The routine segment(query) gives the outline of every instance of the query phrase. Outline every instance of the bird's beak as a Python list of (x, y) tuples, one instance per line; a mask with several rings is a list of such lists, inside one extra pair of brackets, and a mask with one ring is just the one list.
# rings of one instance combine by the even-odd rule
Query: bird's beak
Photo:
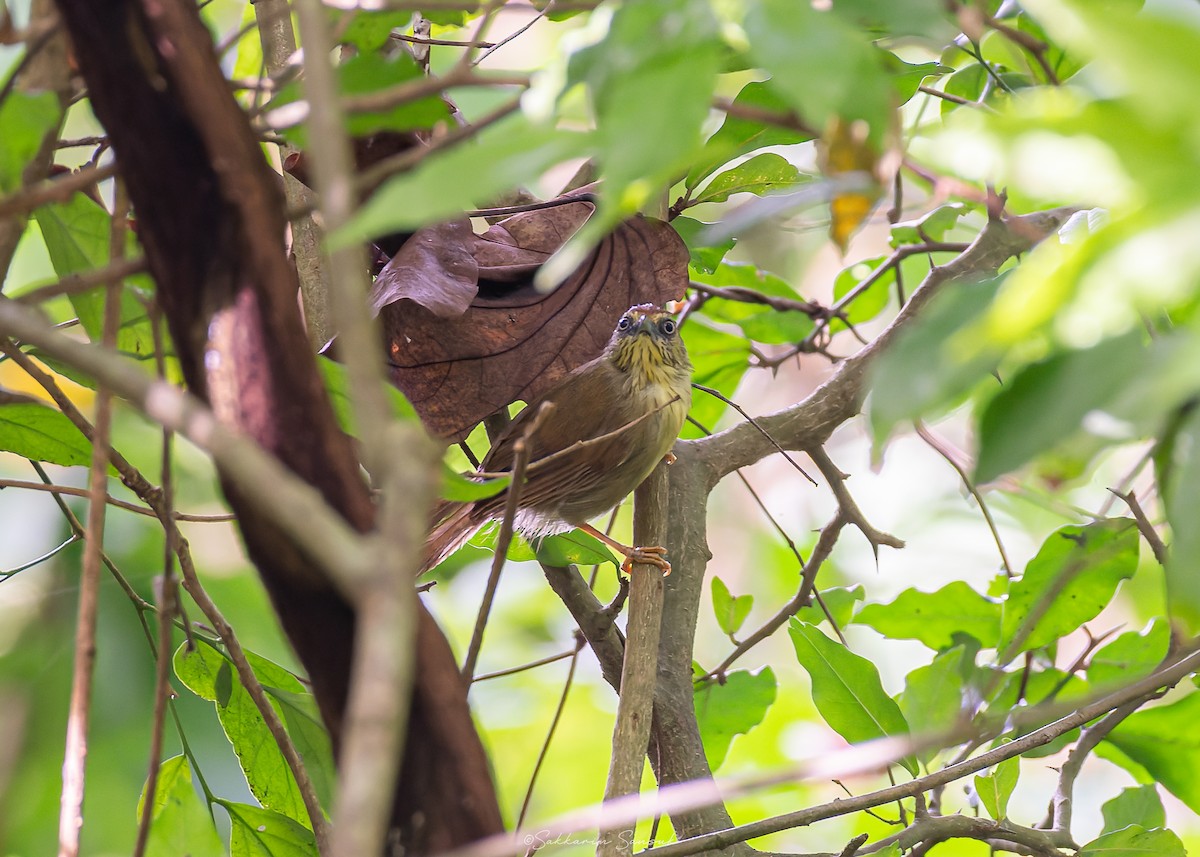
[(653, 325), (647, 325), (647, 318), (643, 316), (638, 318), (634, 321), (633, 334), (638, 335), (652, 335), (654, 330)]

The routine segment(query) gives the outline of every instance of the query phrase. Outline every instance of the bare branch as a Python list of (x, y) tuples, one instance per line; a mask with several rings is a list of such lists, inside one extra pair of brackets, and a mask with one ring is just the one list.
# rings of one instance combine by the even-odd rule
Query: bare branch
[(905, 543), (896, 537), (878, 530), (868, 523), (844, 484), (848, 476), (837, 468), (824, 450), (820, 447), (808, 450), (809, 455), (825, 477), (838, 503), (840, 516), (844, 518), (846, 522), (854, 525), (868, 541), (877, 557), (879, 546), (883, 545), (898, 549), (904, 548)]
[(1123, 493), (1110, 489), (1114, 495), (1126, 503), (1133, 516), (1139, 531), (1150, 546), (1155, 557), (1161, 566), (1166, 566), (1168, 553), (1167, 547), (1149, 520), (1135, 494), (1132, 490)]
[(1012, 578), (1015, 573), (1009, 560), (997, 526), (982, 495), (966, 470), (943, 444), (924, 424), (917, 422), (915, 426), (918, 436), (947, 461), (959, 476), (969, 494), (975, 499), (996, 544), (1006, 576)]
[[(664, 578), (655, 566), (636, 563), (631, 568), (630, 609), (618, 707), (612, 742), (613, 748), (605, 794), (606, 801), (638, 792), (650, 735), (663, 607)], [(634, 542), (639, 545), (666, 544), (667, 463), (661, 463), (635, 491)], [(601, 831), (597, 853), (601, 857), (614, 857), (632, 854), (633, 828), (607, 825)]]
[(834, 547), (842, 529), (848, 522), (840, 510), (823, 529), (808, 561), (804, 566), (798, 591), (776, 614), (742, 641), (717, 667), (710, 671), (706, 677), (718, 677), (724, 675), (734, 662), (759, 643), (771, 636), (799, 611), (811, 603), (817, 574)]
[(493, 556), (492, 565), (462, 669), (463, 678), (469, 685), (474, 679), (474, 671), (482, 644), (484, 632), (499, 580), (511, 542), (524, 478), (533, 446), (533, 437), (553, 408), (553, 403), (544, 401), (522, 434), (514, 443), (512, 474)]
[[(71, 693), (68, 715), (59, 825), (59, 857), (74, 857), (79, 853), (83, 816), (87, 746), (93, 676), (96, 656), (96, 641), (100, 578), (107, 491), (108, 468), (111, 455), (112, 390), (102, 383), (97, 390), (95, 423), (92, 435), (92, 452), (89, 480), (88, 536), (83, 556)], [(103, 316), (103, 345), (111, 349), (115, 343), (120, 317), (120, 280), (110, 280), (106, 292)], [(110, 253), (118, 260), (123, 250), (127, 227), (128, 200), (122, 189), (118, 188), (110, 238)]]

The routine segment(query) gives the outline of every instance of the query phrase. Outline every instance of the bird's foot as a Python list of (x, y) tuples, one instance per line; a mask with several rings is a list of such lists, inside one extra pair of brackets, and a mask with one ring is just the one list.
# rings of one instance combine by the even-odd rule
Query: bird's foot
[(625, 560), (622, 564), (621, 570), (626, 573), (630, 573), (632, 565), (636, 563), (652, 565), (660, 569), (663, 577), (669, 576), (672, 570), (671, 564), (665, 557), (667, 552), (665, 547), (659, 546), (641, 546), (623, 549), (625, 555)]
[(653, 565), (662, 570), (663, 577), (669, 576), (672, 570), (671, 565), (665, 558), (667, 551), (665, 547), (659, 546), (647, 546), (631, 547), (624, 545), (587, 523), (579, 524), (579, 529), (585, 531), (624, 556), (625, 560), (620, 567), (621, 572), (628, 574), (633, 564), (637, 563)]

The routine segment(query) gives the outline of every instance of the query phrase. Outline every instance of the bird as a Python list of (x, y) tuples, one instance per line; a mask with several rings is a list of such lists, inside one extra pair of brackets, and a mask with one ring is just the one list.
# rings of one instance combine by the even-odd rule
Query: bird
[[(690, 408), (692, 368), (675, 317), (655, 304), (638, 304), (622, 314), (602, 354), (570, 372), (540, 396), (533, 398), (496, 440), (471, 478), (482, 479), (513, 472), (518, 449), (524, 445), (527, 464), (519, 490), (514, 526), (530, 540), (576, 528), (585, 530), (624, 556), (623, 572), (636, 562), (657, 566), (665, 576), (672, 570), (663, 546), (626, 547), (587, 523), (617, 505), (641, 483), (663, 459), (674, 460), (670, 452)], [(433, 524), (425, 543), (420, 574), (427, 572), (456, 550), (488, 521), (502, 519), (511, 485), (498, 495), (470, 502), (441, 501), (433, 512)]]

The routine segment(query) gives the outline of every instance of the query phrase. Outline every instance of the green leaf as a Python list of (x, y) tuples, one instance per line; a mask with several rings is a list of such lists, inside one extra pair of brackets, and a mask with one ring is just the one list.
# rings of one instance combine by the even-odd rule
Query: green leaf
[(1077, 857), (1146, 857), (1151, 854), (1155, 857), (1186, 857), (1187, 852), (1178, 836), (1171, 831), (1163, 829), (1148, 830), (1138, 825), (1132, 825), (1121, 830), (1105, 834), (1087, 844), (1078, 852)]
[(891, 227), (889, 243), (893, 248), (903, 245), (922, 244), (928, 241), (942, 241), (948, 231), (957, 225), (959, 219), (970, 211), (969, 207), (962, 203), (947, 203), (936, 208), (918, 219), (898, 222)]
[[(830, 727), (851, 744), (891, 736), (905, 736), (909, 734), (909, 727), (898, 705), (884, 692), (876, 665), (829, 638), (816, 627), (793, 619), (788, 627), (798, 660), (810, 677), (814, 705)], [(915, 758), (907, 757), (900, 762), (912, 775), (917, 776), (918, 766)]]
[(392, 232), (410, 230), (460, 214), (515, 187), (531, 183), (553, 165), (584, 152), (588, 140), (587, 135), (536, 125), (522, 115), (500, 122), (481, 133), (474, 142), (456, 146), (430, 156), (415, 169), (393, 177), (383, 184), (348, 224), (331, 237), (331, 245), (340, 246)]
[(832, 11), (852, 25), (870, 31), (873, 35), (919, 36), (924, 40), (951, 40), (958, 31), (951, 18), (939, 4), (930, 3), (925, 0), (892, 0), (882, 3), (877, 0), (840, 0), (832, 6)]
[(751, 193), (759, 195), (778, 189), (793, 187), (811, 179), (779, 154), (765, 153), (753, 157), (731, 169), (716, 176), (694, 197), (692, 204), (724, 202), (737, 193)]
[[(196, 694), (216, 703), (218, 719), (236, 754), (251, 792), (263, 806), (276, 811), (304, 825), (309, 823), (307, 812), (294, 778), (255, 704), (226, 657), (209, 645), (201, 644), (189, 651), (185, 642), (175, 653), (174, 666), (177, 677)], [(294, 677), (272, 664), (274, 668), (294, 682)], [(260, 683), (270, 683), (260, 675)]]
[(995, 343), (981, 342), (978, 333), (968, 329), (991, 305), (1001, 279), (997, 278), (978, 283), (962, 284), (936, 295), (913, 322), (900, 332), (883, 360), (875, 361), (871, 371), (869, 415), (875, 446), (880, 447), (896, 424), (938, 413), (958, 400), (994, 370), (1004, 351)]
[(670, 222), (689, 248), (689, 264), (695, 269), (706, 274), (712, 274), (721, 263), (723, 258), (735, 245), (737, 239), (729, 238), (715, 245), (703, 243), (699, 237), (712, 225), (686, 216), (678, 216)]
[[(911, 724), (920, 724), (919, 729), (925, 733), (934, 733), (949, 729), (957, 723), (964, 704), (964, 664), (966, 652), (964, 647), (955, 647), (936, 656), (931, 663), (913, 670), (906, 675), (904, 691), (898, 696), (897, 701), (906, 721)], [(929, 750), (919, 754), (927, 761), (936, 756), (937, 750)]]
[[(424, 72), (410, 53), (401, 51), (388, 56), (376, 50), (357, 54), (338, 64), (336, 68), (339, 90), (343, 97), (366, 95), (424, 77)], [(451, 114), (444, 100), (435, 94), (377, 112), (349, 112), (345, 118), (346, 132), (353, 137), (365, 136), (384, 130), (396, 132), (430, 128), (450, 120)], [(284, 136), (298, 148), (308, 148), (308, 121), (299, 121), (306, 116), (298, 115), (293, 122), (287, 121), (292, 112), (290, 106), (302, 101), (305, 96), (303, 81), (295, 80), (285, 85), (265, 108), (273, 123), (280, 128)]]
[(684, 0), (643, 0), (639, 3), (618, 5), (603, 40), (575, 53), (569, 61), (568, 83), (585, 82), (591, 92), (596, 116), (596, 151), (607, 191), (605, 200), (613, 199), (626, 214), (643, 204), (654, 186), (682, 169), (700, 147), (700, 128), (708, 114), (722, 51), (716, 21), (708, 5)]
[[(812, 139), (812, 135), (742, 118), (730, 113), (715, 133), (709, 138), (685, 179), (685, 189), (693, 191), (704, 178), (732, 159), (764, 147), (802, 143)], [(768, 84), (761, 82), (752, 82), (743, 87), (732, 103), (740, 107), (758, 108), (769, 113), (785, 114), (791, 109), (788, 101), (782, 97)]]
[(619, 569), (622, 563), (605, 544), (583, 530), (576, 529), (569, 532), (548, 536), (538, 540), (536, 544), (536, 558), (545, 564), (558, 567), (570, 564), (591, 565), (610, 563)]
[(1190, 634), (1200, 630), (1200, 576), (1195, 572), (1200, 565), (1200, 527), (1194, 526), (1196, 509), (1200, 509), (1200, 408), (1191, 407), (1172, 429), (1169, 442), (1161, 451), (1159, 466), (1165, 476), (1163, 494), (1167, 516), (1172, 528), (1173, 541), (1166, 565), (1168, 612), (1173, 622), (1180, 623)]
[(694, 702), (697, 720), (709, 766), (715, 771), (723, 762), (734, 736), (747, 733), (761, 722), (776, 697), (777, 682), (774, 673), (769, 666), (754, 672), (739, 670), (726, 674), (724, 683), (711, 679), (701, 683), (694, 690)]
[[(349, 398), (347, 372), (344, 365), (323, 356), (318, 356), (317, 363), (339, 427), (348, 434), (354, 436), (356, 432), (353, 409)], [(386, 390), (395, 417), (404, 420), (418, 420), (415, 410), (402, 393), (392, 385), (386, 384)]]
[[(894, 265), (885, 271), (845, 307), (846, 316), (852, 324), (859, 324), (875, 317), (887, 306), (896, 277)], [(880, 256), (855, 263), (843, 269), (834, 280), (834, 302), (840, 301), (883, 266), (889, 257)], [(835, 320), (832, 324), (840, 326), (841, 323)]]
[[(56, 274), (60, 277), (89, 272), (109, 265), (112, 219), (108, 212), (88, 196), (77, 192), (64, 203), (54, 203), (37, 208), (35, 216)], [(153, 286), (148, 277), (143, 274), (127, 278), (120, 294), (121, 305), (117, 341), (117, 350), (142, 358), (148, 358), (154, 354), (154, 340), (145, 305), (138, 298), (152, 294)], [(89, 338), (94, 342), (102, 341), (107, 290), (103, 286), (91, 290), (69, 295), (69, 300)], [(136, 238), (131, 231), (126, 240), (126, 254), (131, 257), (140, 253)]]
[(975, 776), (974, 783), (977, 794), (993, 820), (1000, 821), (1006, 818), (1008, 802), (1015, 788), (1019, 775), (1019, 757), (1013, 757), (996, 764), (989, 774)]
[(915, 95), (921, 85), (927, 78), (951, 73), (954, 68), (935, 62), (929, 62), (914, 64), (904, 62), (890, 52), (883, 51), (884, 66), (890, 71), (892, 85), (895, 91), (899, 104), (905, 104)]
[(1165, 811), (1156, 787), (1152, 785), (1124, 788), (1119, 795), (1103, 804), (1102, 811), (1104, 822), (1103, 834), (1116, 832), (1131, 825), (1136, 825), (1149, 829), (1165, 827)]
[(874, 47), (869, 36), (831, 13), (794, 0), (758, 0), (749, 5), (745, 21), (750, 54), (757, 64), (771, 73), (771, 84), (812, 127), (824, 128), (835, 115), (847, 121), (863, 120), (870, 126), (872, 139), (879, 142), (890, 123), (895, 92), (884, 66), (883, 52)]
[(290, 691), (268, 686), (265, 689), (283, 715), (285, 726), (303, 762), (320, 803), (328, 812), (332, 810), (336, 773), (330, 737), (318, 710), (312, 693)]
[(374, 53), (389, 43), (391, 31), (405, 27), (412, 18), (412, 11), (379, 11), (359, 10), (354, 12), (349, 24), (343, 24), (345, 12), (339, 9), (328, 9), (332, 24), (336, 26), (341, 25), (339, 43), (356, 46), (362, 55)]
[(14, 89), (5, 94), (4, 100), (0, 104), (0, 126), (3, 130), (4, 144), (0, 149), (0, 192), (7, 194), (21, 188), (23, 170), (36, 156), (46, 135), (55, 130), (61, 120), (63, 113), (56, 95), (51, 92), (25, 92)]
[(470, 502), (498, 495), (511, 484), (511, 477), (500, 477), (479, 481), (462, 475), (443, 462), (442, 478), (440, 496), (444, 499), (456, 502)]
[(815, 327), (813, 319), (806, 313), (790, 310), (772, 310), (768, 309), (755, 312), (737, 323), (747, 337), (755, 341), (767, 344), (791, 344), (801, 342)]
[(718, 577), (714, 577), (712, 581), (711, 590), (714, 612), (719, 626), (724, 633), (732, 638), (740, 629), (752, 608), (754, 599), (752, 595), (733, 596), (723, 581)]
[[(984, 409), (979, 422), (979, 452), (975, 474), (975, 482), (988, 482), (1021, 466), (1039, 453), (1050, 449), (1073, 435), (1093, 417), (1101, 414), (1103, 408), (1126, 384), (1140, 383), (1148, 355), (1140, 331), (1104, 341), (1091, 348), (1061, 353), (1027, 367), (1006, 383)], [(1105, 384), (1095, 384), (1097, 377), (1105, 377)]]
[(1169, 624), (1160, 617), (1153, 620), (1142, 633), (1132, 631), (1122, 634), (1092, 654), (1086, 672), (1089, 683), (1097, 687), (1110, 686), (1132, 682), (1149, 674), (1160, 664), (1167, 654), (1170, 640)]
[[(850, 587), (835, 587), (821, 590), (819, 595), (838, 627), (843, 627), (851, 622), (856, 603), (863, 600), (866, 591), (860, 583)], [(794, 617), (799, 621), (814, 625), (819, 625), (828, 619), (815, 597), (813, 603), (798, 610)]]
[(1200, 812), (1200, 780), (1195, 773), (1200, 769), (1200, 736), (1195, 727), (1200, 715), (1200, 691), (1193, 690), (1174, 703), (1137, 712), (1118, 725), (1105, 739), (1130, 759), (1144, 768), (1156, 781), (1186, 804), (1195, 812)]
[[(785, 344), (798, 342), (814, 329), (813, 319), (806, 313), (796, 310), (779, 310), (748, 302), (715, 299), (706, 303), (702, 311), (704, 316), (715, 321), (737, 324), (750, 339), (769, 344)], [(722, 263), (712, 271), (695, 273), (694, 280), (712, 286), (746, 289), (768, 296), (803, 303), (801, 295), (783, 278), (750, 264), (740, 263)]]
[[(145, 852), (146, 857), (178, 857), (185, 854), (192, 857), (219, 857), (225, 853), (212, 818), (194, 789), (189, 763), (185, 756), (179, 754), (160, 763), (155, 794), (151, 809), (151, 824)], [(139, 821), (144, 813), (147, 795), (144, 786), (137, 810)]]
[[(466, 543), (472, 547), (495, 553), (498, 542), (500, 523), (494, 520), (482, 528)], [(520, 562), (531, 562), (536, 560), (537, 556), (532, 546), (518, 533), (514, 533), (506, 554), (506, 560)]]
[(915, 639), (936, 650), (948, 649), (958, 643), (961, 635), (968, 635), (976, 639), (985, 648), (993, 648), (999, 639), (1002, 608), (1001, 604), (975, 591), (963, 581), (954, 581), (936, 592), (928, 593), (913, 589), (906, 590), (889, 604), (865, 604), (855, 616), (853, 622), (868, 625), (886, 637), (894, 639)]
[[(710, 326), (696, 316), (681, 329), (693, 367), (693, 382), (718, 390), (729, 399), (733, 396), (738, 383), (747, 369), (749, 357), (749, 344), (743, 339)], [(718, 420), (728, 407), (725, 402), (707, 393), (694, 391), (689, 416), (710, 430), (715, 430)], [(686, 439), (703, 436), (703, 432), (687, 422), (680, 435)]]
[(90, 464), (91, 458), (91, 444), (64, 414), (48, 406), (33, 402), (0, 405), (0, 451), (11, 452), (26, 458), (65, 466)]
[(315, 838), (312, 832), (290, 818), (267, 809), (221, 800), (221, 805), (226, 809), (231, 822), (230, 845), (230, 857), (315, 857), (318, 853)]
[(1085, 526), (1066, 526), (1052, 533), (1018, 579), (1013, 581), (1003, 607), (1000, 642), (998, 646), (1000, 663), (1007, 663), (1019, 653), (1046, 645), (1074, 631), (1097, 615), (1111, 600), (1120, 582), (1132, 576), (1137, 567), (1139, 543), (1136, 525), (1131, 519), (1104, 519)]

